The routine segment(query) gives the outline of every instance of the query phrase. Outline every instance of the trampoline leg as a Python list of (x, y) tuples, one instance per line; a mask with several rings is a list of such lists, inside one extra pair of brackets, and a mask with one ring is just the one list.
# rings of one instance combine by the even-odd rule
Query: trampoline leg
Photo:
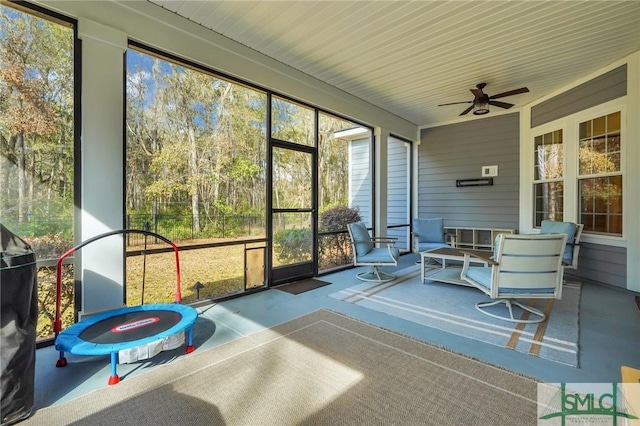
[(193, 338), (192, 331), (192, 327), (190, 327), (187, 331), (187, 339), (186, 354), (191, 353), (195, 350), (193, 344)]
[(64, 351), (60, 351), (59, 356), (59, 358), (56, 363), (56, 367), (63, 367), (67, 366), (67, 361), (65, 357), (64, 356)]
[(116, 352), (112, 352), (111, 355), (111, 376), (110, 376), (108, 381), (108, 385), (114, 385), (118, 383), (119, 383), (119, 377), (117, 374), (117, 359), (118, 353)]

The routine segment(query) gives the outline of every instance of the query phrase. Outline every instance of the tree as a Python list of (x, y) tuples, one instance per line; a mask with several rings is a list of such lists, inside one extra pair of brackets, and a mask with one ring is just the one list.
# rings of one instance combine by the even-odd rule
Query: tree
[(4, 25), (0, 34), (0, 155), (6, 168), (2, 174), (3, 191), (0, 206), (3, 216), (9, 215), (17, 218), (18, 223), (24, 223), (27, 212), (54, 206), (60, 209), (60, 203), (49, 203), (45, 201), (60, 197), (72, 200), (73, 186), (73, 35), (70, 28), (3, 7), (1, 18)]

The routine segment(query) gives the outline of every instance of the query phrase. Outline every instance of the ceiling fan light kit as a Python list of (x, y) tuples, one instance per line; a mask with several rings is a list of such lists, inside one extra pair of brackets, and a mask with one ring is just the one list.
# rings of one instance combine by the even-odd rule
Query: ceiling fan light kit
[(525, 87), (490, 96), (483, 92), (484, 87), (486, 87), (486, 83), (478, 83), (475, 89), (470, 89), (474, 96), (474, 100), (470, 101), (456, 102), (437, 105), (442, 106), (467, 103), (473, 104), (463, 111), (460, 116), (465, 115), (473, 110), (473, 115), (483, 115), (490, 112), (489, 105), (498, 107), (508, 109), (514, 106), (514, 104), (499, 101), (495, 101), (494, 99), (529, 92), (529, 88)]
[(479, 102), (473, 104), (473, 114), (476, 115), (483, 115), (489, 113), (489, 103)]

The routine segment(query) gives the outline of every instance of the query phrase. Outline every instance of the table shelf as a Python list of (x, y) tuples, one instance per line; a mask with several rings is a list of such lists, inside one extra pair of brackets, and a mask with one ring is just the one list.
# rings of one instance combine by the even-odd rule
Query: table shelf
[(516, 229), (496, 228), (482, 228), (460, 227), (446, 227), (444, 232), (455, 236), (455, 247), (482, 250), (493, 250), (495, 238), (499, 234), (516, 234)]

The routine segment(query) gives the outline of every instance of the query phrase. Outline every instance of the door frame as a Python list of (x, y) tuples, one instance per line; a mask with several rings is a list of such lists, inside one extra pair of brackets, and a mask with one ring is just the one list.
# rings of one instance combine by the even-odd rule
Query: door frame
[[(316, 276), (318, 272), (318, 125), (319, 115), (318, 110), (314, 108), (314, 146), (305, 145), (282, 140), (271, 137), (271, 96), (269, 96), (269, 118), (267, 123), (268, 139), (268, 148), (267, 159), (268, 167), (267, 182), (268, 186), (267, 197), (267, 228), (268, 246), (266, 264), (268, 266), (269, 286), (275, 286), (289, 282)], [(280, 208), (274, 209), (273, 202), (273, 166), (274, 158), (273, 153), (274, 149), (286, 149), (311, 155), (311, 195), (310, 206), (303, 208)], [(274, 268), (273, 261), (274, 252), (273, 247), (273, 216), (279, 213), (311, 213), (311, 231), (312, 235), (311, 260)]]

